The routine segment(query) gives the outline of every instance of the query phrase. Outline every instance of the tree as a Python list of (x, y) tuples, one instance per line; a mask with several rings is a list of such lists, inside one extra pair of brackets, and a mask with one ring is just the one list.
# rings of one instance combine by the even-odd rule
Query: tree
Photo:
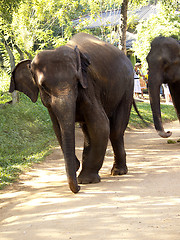
[[(127, 14), (129, 3), (131, 7), (136, 7), (143, 4), (146, 4), (150, 1), (144, 0), (109, 0), (111, 1), (103, 0), (96, 0), (94, 1), (90, 1), (90, 7), (91, 15), (96, 17), (101, 15), (101, 12), (109, 10), (112, 10), (113, 6), (117, 9), (121, 9), (120, 19), (119, 30), (119, 47), (126, 55), (126, 40), (127, 22)], [(104, 29), (102, 25), (101, 30), (102, 32)]]
[[(16, 10), (21, 0), (11, 0), (7, 1), (5, 0), (1, 0), (0, 11), (0, 36), (2, 40), (1, 41), (4, 45), (10, 60), (11, 71), (14, 68), (15, 64), (15, 60), (11, 47), (7, 38), (7, 32), (10, 27), (10, 25), (12, 21), (13, 12)], [(12, 100), (13, 104), (17, 102), (18, 100), (18, 95), (16, 91), (12, 94)]]
[(122, 51), (126, 54), (126, 38), (127, 24), (127, 20), (128, 20), (127, 15), (128, 7), (130, 3), (131, 8), (134, 8), (141, 5), (146, 5), (150, 2), (146, 0), (130, 0), (132, 1), (127, 0), (123, 0), (121, 6), (121, 20), (119, 28), (120, 36), (120, 47)]
[(22, 0), (1, 0), (0, 9), (0, 17), (4, 19), (5, 20), (10, 23), (12, 19), (13, 12), (17, 9), (21, 1)]
[[(162, 5), (159, 5), (159, 11), (158, 15), (153, 15), (148, 19), (145, 21), (140, 23), (137, 27), (137, 39), (135, 43), (133, 45), (133, 50), (135, 51), (135, 55), (145, 64), (147, 68), (146, 57), (150, 49), (150, 44), (154, 38), (160, 35), (167, 37), (171, 36), (177, 39), (178, 40), (180, 40), (179, 32), (180, 30), (180, 21), (179, 14), (176, 14), (174, 10), (171, 7), (171, 10), (167, 12), (167, 8), (164, 9)], [(169, 10), (169, 5), (168, 8)]]
[(123, 0), (121, 6), (121, 16), (120, 33), (120, 44), (121, 48), (124, 52), (126, 55), (126, 39), (127, 21), (127, 16), (128, 6), (129, 2), (133, 7), (133, 5), (136, 6), (144, 4), (144, 5), (151, 4), (157, 4), (157, 2), (161, 2), (165, 9), (169, 12), (173, 10), (173, 9), (177, 9), (179, 6), (179, 4), (177, 0), (153, 0), (149, 1), (145, 0), (130, 0), (132, 1), (127, 0)]
[[(120, 40), (123, 52), (126, 52), (126, 41), (127, 19), (127, 14), (128, 6), (135, 6), (143, 4), (153, 3), (157, 1), (137, 0), (88, 0), (88, 2), (84, 0), (13, 0), (1, 0), (0, 11), (0, 42), (1, 40), (0, 48), (3, 48), (3, 57), (7, 58), (8, 56), (9, 62), (8, 67), (5, 69), (12, 71), (16, 63), (25, 58), (32, 59), (40, 50), (53, 48), (63, 44), (77, 31), (82, 30), (80, 26), (76, 29), (74, 26), (73, 20), (86, 13), (91, 13), (91, 17), (100, 15), (104, 11), (121, 8), (122, 20), (120, 26)], [(167, 10), (172, 4), (173, 8), (176, 4), (175, 0), (161, 0), (165, 5)], [(103, 26), (101, 30), (101, 34), (107, 29)], [(112, 26), (110, 30), (112, 32)]]
[(56, 47), (63, 44), (71, 37), (74, 30), (71, 20), (82, 14), (80, 13), (84, 11), (84, 7), (88, 4), (83, 0), (22, 0), (2, 0), (0, 7), (0, 36), (1, 46), (3, 46), (0, 51), (0, 56), (4, 58), (4, 64), (8, 58), (9, 62), (3, 70), (6, 70), (10, 73), (14, 69), (15, 63), (25, 58), (32, 59), (40, 50), (52, 48)]
[(121, 5), (121, 17), (120, 28), (119, 26), (120, 30), (120, 48), (126, 55), (126, 39), (127, 23), (127, 16), (128, 6), (129, 0), (123, 0), (122, 4)]

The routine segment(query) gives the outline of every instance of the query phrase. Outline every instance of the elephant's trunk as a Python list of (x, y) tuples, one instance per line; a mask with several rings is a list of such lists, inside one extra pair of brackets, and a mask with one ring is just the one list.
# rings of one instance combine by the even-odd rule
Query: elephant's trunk
[(155, 128), (160, 136), (164, 138), (166, 138), (170, 137), (172, 133), (170, 131), (166, 132), (165, 131), (163, 127), (161, 116), (160, 101), (160, 85), (161, 87), (160, 80), (161, 76), (152, 76), (150, 72), (149, 75), (149, 91), (151, 107), (153, 115), (154, 124)]
[[(72, 126), (68, 126), (69, 129), (64, 129), (64, 133), (62, 133), (62, 148), (64, 155), (66, 170), (68, 182), (70, 188), (73, 193), (77, 193), (80, 189), (80, 188), (78, 185), (76, 175), (76, 166), (75, 147), (75, 142), (74, 131), (75, 131)], [(63, 126), (62, 127), (63, 129)]]
[(59, 97), (55, 99), (52, 108), (53, 112), (57, 119), (57, 122), (59, 126), (60, 133), (55, 132), (58, 138), (59, 133), (61, 138), (60, 142), (61, 146), (64, 156), (66, 169), (67, 177), (69, 185), (70, 188), (73, 193), (77, 193), (80, 189), (77, 182), (76, 173), (77, 168), (76, 164), (75, 147), (75, 101), (74, 97), (70, 94), (67, 96)]

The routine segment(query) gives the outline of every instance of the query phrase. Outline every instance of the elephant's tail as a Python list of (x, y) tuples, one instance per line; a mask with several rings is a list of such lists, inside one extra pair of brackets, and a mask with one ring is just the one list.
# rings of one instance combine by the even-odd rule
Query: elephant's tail
[(141, 115), (139, 111), (135, 102), (134, 97), (133, 100), (133, 106), (136, 112), (142, 121), (148, 126), (149, 125), (144, 119)]

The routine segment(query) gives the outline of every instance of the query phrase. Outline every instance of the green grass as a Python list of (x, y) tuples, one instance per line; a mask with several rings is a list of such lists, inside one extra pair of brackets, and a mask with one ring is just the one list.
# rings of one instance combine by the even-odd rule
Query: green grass
[[(52, 124), (47, 109), (42, 104), (39, 99), (34, 105), (24, 94), (20, 94), (20, 102), (15, 105), (4, 105), (4, 103), (11, 100), (10, 95), (6, 92), (0, 100), (0, 110), (0, 188), (12, 182), (17, 179), (20, 173), (32, 165), (32, 163), (36, 163), (42, 161), (52, 148), (57, 142), (52, 128)], [(137, 106), (144, 119), (150, 124), (152, 124), (152, 116), (150, 106), (148, 103), (137, 103)], [(177, 119), (173, 106), (162, 105), (162, 116), (165, 121), (171, 121)], [(137, 115), (133, 108), (132, 109), (129, 125), (130, 128), (141, 128), (146, 126), (143, 122)]]
[(21, 171), (30, 166), (32, 163), (41, 161), (48, 153), (51, 148), (52, 144), (57, 144), (55, 139), (55, 135), (52, 128), (52, 124), (47, 110), (42, 104), (39, 99), (36, 104), (31, 103), (31, 102), (26, 96), (21, 94), (19, 103), (13, 106), (8, 104), (0, 107), (0, 188), (5, 185), (15, 180)]
[[(128, 127), (131, 128), (143, 128), (148, 126), (149, 125), (153, 125), (153, 119), (152, 114), (151, 107), (149, 103), (140, 102), (136, 102), (137, 107), (141, 115), (146, 122), (145, 124), (139, 117), (135, 111), (133, 107), (132, 108), (129, 122)], [(174, 107), (171, 105), (169, 105), (161, 104), (161, 114), (163, 123), (177, 120), (177, 116)]]

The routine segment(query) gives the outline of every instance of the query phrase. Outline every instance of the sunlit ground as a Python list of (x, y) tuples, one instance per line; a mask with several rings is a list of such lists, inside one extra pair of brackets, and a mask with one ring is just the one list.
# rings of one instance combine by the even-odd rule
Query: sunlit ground
[[(22, 176), (20, 182), (4, 190), (0, 196), (0, 218), (1, 222), (0, 227), (0, 240), (37, 240), (52, 240), (50, 239), (65, 240), (71, 239), (78, 240), (147, 240), (180, 240), (180, 143), (171, 144), (167, 144), (167, 139), (159, 138), (153, 128), (149, 130), (127, 131), (125, 137), (125, 143), (127, 155), (127, 162), (129, 171), (127, 175), (114, 177), (110, 176), (110, 172), (113, 160), (113, 152), (109, 144), (103, 167), (100, 172), (101, 178), (101, 183), (86, 185), (81, 185), (81, 191), (77, 194), (71, 193), (67, 185), (62, 153), (59, 148), (55, 149), (53, 156), (49, 156), (43, 164), (37, 165), (28, 173)], [(173, 134), (171, 139), (176, 140), (180, 139), (180, 125), (176, 122), (170, 126)], [(81, 133), (78, 133), (77, 139), (81, 138), (76, 147), (76, 152), (80, 159), (82, 152), (82, 140)]]

